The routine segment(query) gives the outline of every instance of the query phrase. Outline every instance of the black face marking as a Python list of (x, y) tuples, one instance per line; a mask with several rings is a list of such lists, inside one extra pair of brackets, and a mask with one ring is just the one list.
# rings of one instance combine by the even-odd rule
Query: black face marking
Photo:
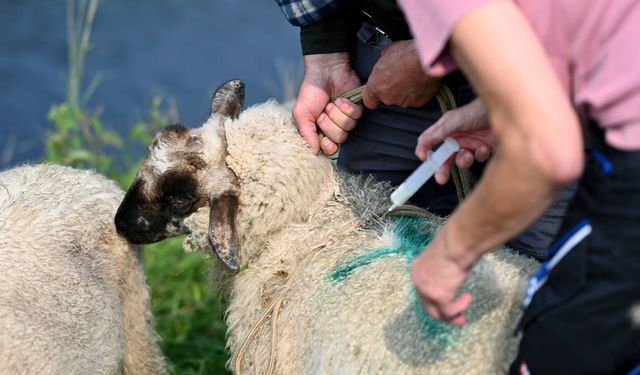
[(145, 244), (159, 241), (169, 236), (178, 235), (175, 229), (171, 231), (167, 229), (169, 224), (172, 228), (181, 228), (179, 224), (183, 218), (192, 213), (200, 207), (206, 204), (206, 200), (198, 196), (198, 185), (196, 179), (191, 174), (175, 171), (170, 171), (161, 176), (155, 185), (156, 191), (148, 197), (144, 191), (144, 181), (136, 180), (129, 189), (115, 216), (115, 223), (117, 231), (133, 244)]

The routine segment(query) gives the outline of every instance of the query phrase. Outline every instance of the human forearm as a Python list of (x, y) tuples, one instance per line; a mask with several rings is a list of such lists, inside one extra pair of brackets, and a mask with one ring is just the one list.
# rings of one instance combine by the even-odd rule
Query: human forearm
[[(463, 268), (469, 268), (477, 258), (521, 232), (547, 208), (561, 185), (558, 181), (551, 180), (534, 166), (530, 159), (523, 154), (520, 146), (516, 146), (515, 141), (511, 147), (503, 144), (498, 147), (483, 173), (482, 179), (468, 198), (462, 203), (443, 229), (442, 234), (448, 238), (448, 254)], [(516, 157), (507, 149), (509, 147), (515, 148)]]
[(324, 54), (339, 52), (347, 52), (351, 50), (356, 40), (356, 32), (359, 24), (351, 9), (347, 6), (343, 6), (319, 21), (308, 25), (302, 26), (300, 30), (300, 42), (303, 55)]
[[(492, 130), (499, 142), (493, 158), (475, 190), (450, 219), (443, 231), (449, 238), (451, 256), (465, 265), (471, 264), (477, 257), (521, 231), (550, 204), (557, 189), (578, 176), (582, 168), (582, 146), (578, 122), (565, 93), (559, 83), (539, 43), (514, 5), (509, 2), (495, 2), (470, 14), (455, 28), (451, 38), (450, 49), (457, 63), (467, 75), (485, 104)], [(493, 17), (501, 19), (510, 32), (491, 32)], [(494, 48), (486, 50), (477, 38), (482, 38)]]

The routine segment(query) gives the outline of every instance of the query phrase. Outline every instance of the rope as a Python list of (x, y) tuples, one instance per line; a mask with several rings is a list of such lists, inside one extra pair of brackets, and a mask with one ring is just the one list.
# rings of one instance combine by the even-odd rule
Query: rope
[[(284, 298), (286, 294), (285, 291), (281, 291), (281, 295), (271, 304), (267, 310), (263, 312), (257, 321), (255, 322), (246, 338), (244, 340), (239, 350), (234, 365), (236, 375), (242, 375), (241, 365), (246, 352), (258, 331), (271, 315), (271, 348), (269, 356), (269, 363), (266, 375), (272, 375), (275, 369), (277, 354), (278, 339), (277, 338), (278, 319)], [(312, 247), (311, 251), (300, 260), (300, 264), (306, 261), (308, 257), (316, 253), (316, 251), (337, 241), (331, 240), (329, 241)], [(336, 232), (339, 234), (346, 234), (352, 230), (357, 229), (360, 225), (347, 222)], [(294, 279), (298, 271), (304, 267), (301, 266), (296, 268), (284, 284), (285, 289)]]
[(283, 297), (276, 299), (254, 324), (249, 333), (243, 342), (236, 358), (235, 365), (235, 370), (236, 374), (241, 375), (241, 366), (242, 360), (251, 342), (261, 326), (264, 324), (273, 311), (272, 322), (272, 327), (271, 350), (269, 360), (269, 364), (267, 372), (267, 375), (271, 375), (275, 367), (275, 362), (277, 346), (277, 320), (282, 302)]
[[(460, 168), (455, 165), (452, 169), (452, 176), (456, 189), (457, 196), (460, 202), (468, 195), (471, 190), (472, 182), (472, 177), (470, 171), (466, 168)], [(443, 114), (447, 112), (458, 108), (455, 98), (451, 90), (446, 84), (442, 84), (435, 97)], [(361, 104), (363, 99), (362, 95), (366, 85), (361, 86), (346, 92), (339, 96), (345, 98), (356, 104)]]
[(441, 217), (420, 207), (415, 206), (411, 205), (401, 205), (388, 212), (384, 212), (381, 216), (403, 216), (418, 217), (436, 219), (441, 219)]
[[(451, 173), (456, 189), (459, 202), (460, 202), (468, 195), (471, 190), (472, 182), (472, 175), (468, 168), (461, 168), (454, 164)], [(446, 84), (442, 84), (436, 95), (436, 99), (443, 114), (447, 112), (458, 108), (456, 102), (455, 97), (450, 89)]]

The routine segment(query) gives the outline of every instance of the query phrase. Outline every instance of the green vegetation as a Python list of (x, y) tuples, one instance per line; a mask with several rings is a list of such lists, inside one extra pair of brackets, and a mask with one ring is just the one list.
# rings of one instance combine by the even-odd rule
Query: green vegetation
[[(161, 97), (155, 96), (151, 101), (148, 120), (134, 124), (126, 141), (119, 135), (105, 128), (98, 112), (87, 109), (87, 102), (99, 85), (100, 77), (95, 77), (88, 86), (83, 86), (84, 70), (87, 54), (90, 48), (91, 29), (100, 0), (67, 0), (67, 16), (69, 60), (69, 69), (67, 79), (67, 97), (65, 102), (51, 107), (48, 118), (53, 127), (48, 137), (45, 161), (63, 164), (81, 168), (93, 168), (118, 182), (125, 189), (131, 183), (141, 161), (132, 159), (130, 150), (141, 145), (147, 146), (156, 132), (165, 125), (178, 122), (175, 106), (166, 106)], [(224, 338), (226, 331), (222, 318), (225, 308), (219, 292), (207, 282), (207, 273), (212, 261), (199, 252), (186, 254), (182, 251), (181, 238), (174, 238), (146, 247), (144, 256), (146, 273), (152, 294), (152, 305), (157, 331), (162, 339), (161, 346), (173, 374), (224, 374), (227, 357)]]

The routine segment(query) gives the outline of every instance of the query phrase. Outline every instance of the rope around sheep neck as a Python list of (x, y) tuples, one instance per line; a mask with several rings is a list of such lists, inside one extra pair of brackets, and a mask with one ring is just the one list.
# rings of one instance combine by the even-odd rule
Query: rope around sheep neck
[(254, 325), (245, 339), (237, 355), (235, 363), (235, 368), (236, 374), (241, 375), (241, 363), (246, 351), (248, 348), (251, 341), (259, 329), (266, 321), (273, 311), (271, 323), (272, 328), (271, 343), (271, 349), (269, 359), (269, 364), (266, 375), (271, 375), (275, 367), (277, 344), (277, 318), (278, 318), (283, 299), (283, 295), (282, 295), (272, 303), (266, 311), (261, 315), (259, 319)]

